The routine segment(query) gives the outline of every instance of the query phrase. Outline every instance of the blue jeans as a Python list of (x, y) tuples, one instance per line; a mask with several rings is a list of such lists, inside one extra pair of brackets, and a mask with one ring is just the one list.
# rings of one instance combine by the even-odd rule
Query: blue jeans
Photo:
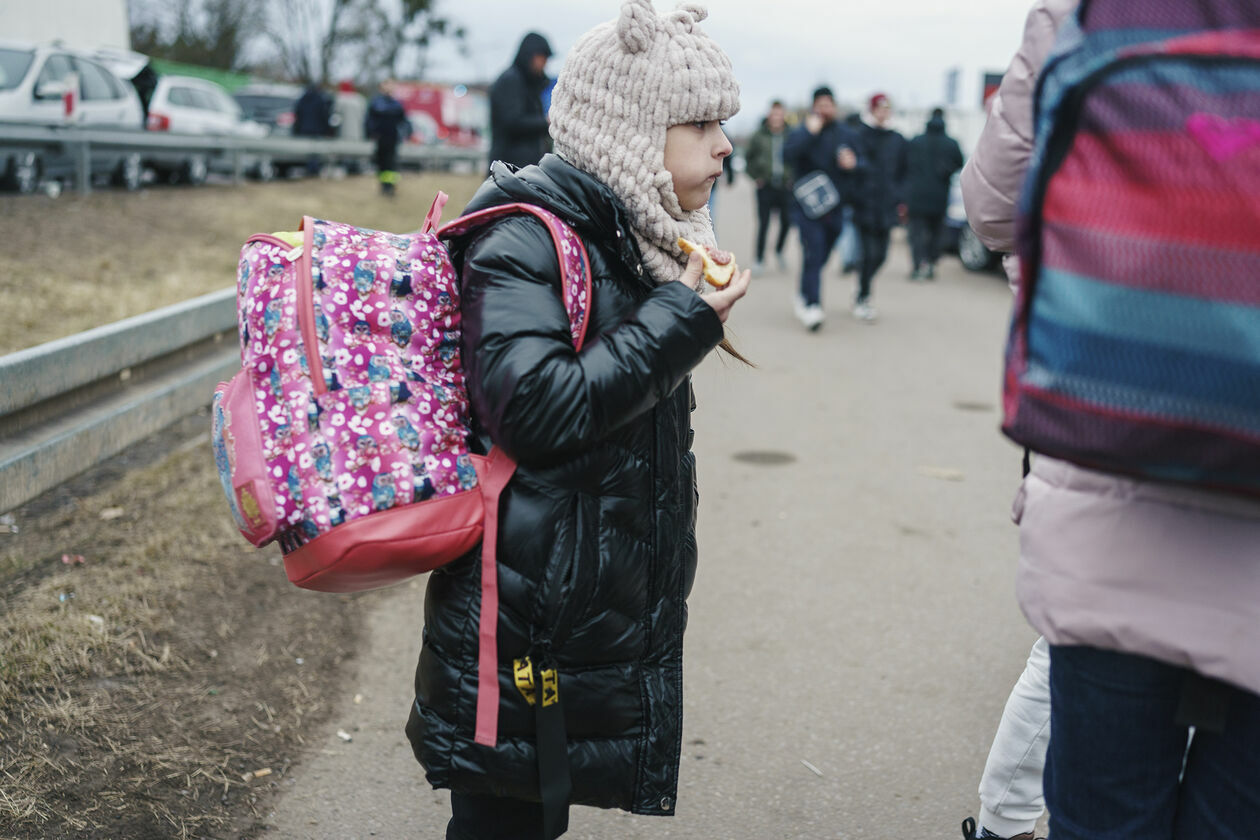
[(843, 228), (838, 245), (843, 268), (856, 267), (861, 263), (861, 245), (860, 236), (854, 218), (854, 209), (850, 206), (845, 206), (843, 212)]
[(1191, 730), (1177, 720), (1184, 687), (1193, 672), (1140, 656), (1084, 647), (1051, 646), (1051, 732), (1044, 782), (1052, 840), (1242, 840), (1260, 837), (1260, 696), (1218, 683), (1225, 706), (1224, 731), (1214, 732), (1197, 727), (1187, 749)]
[(800, 296), (806, 305), (820, 304), (820, 279), (821, 273), (843, 229), (843, 210), (839, 207), (817, 219), (808, 219), (800, 210), (799, 205), (794, 205), (794, 211), (803, 251), (802, 267), (799, 289)]

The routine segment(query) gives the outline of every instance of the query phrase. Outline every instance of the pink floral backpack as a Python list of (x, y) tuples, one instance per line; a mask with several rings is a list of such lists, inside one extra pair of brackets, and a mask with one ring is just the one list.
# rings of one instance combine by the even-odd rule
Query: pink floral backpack
[(288, 579), (301, 588), (347, 593), (386, 586), (453, 561), (482, 541), (482, 647), (492, 676), (497, 592), (495, 554), (499, 497), (516, 467), (497, 447), (486, 457), (469, 453), (470, 414), (462, 367), (459, 281), (443, 240), (508, 215), (531, 214), (545, 224), (555, 243), (575, 349), (582, 347), (591, 292), (588, 259), (583, 243), (572, 229), (547, 209), (515, 203), (469, 214), (435, 231), (447, 195), (439, 193), (419, 233), (398, 235), (305, 217), (297, 233), (253, 235), (242, 248), (238, 278), (238, 314), (242, 370), (215, 390), (212, 411), (212, 446), (224, 491), (239, 530), (255, 546), (279, 542)]

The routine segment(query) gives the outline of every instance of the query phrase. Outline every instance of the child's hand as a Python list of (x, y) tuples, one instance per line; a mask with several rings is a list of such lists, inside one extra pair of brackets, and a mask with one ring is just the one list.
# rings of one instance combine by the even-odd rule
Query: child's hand
[[(751, 270), (745, 270), (736, 274), (728, 285), (719, 290), (711, 289), (701, 298), (712, 307), (724, 324), (734, 303), (746, 294), (751, 280)], [(689, 257), (686, 269), (677, 282), (681, 282), (694, 290), (701, 281), (703, 261), (698, 252), (693, 252)]]

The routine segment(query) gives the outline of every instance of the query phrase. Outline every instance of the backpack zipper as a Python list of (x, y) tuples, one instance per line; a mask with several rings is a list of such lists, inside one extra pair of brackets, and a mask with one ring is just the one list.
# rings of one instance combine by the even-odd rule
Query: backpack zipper
[(305, 244), (294, 246), (274, 234), (262, 233), (255, 234), (246, 239), (246, 245), (257, 242), (285, 249), (281, 256), (291, 263), (296, 263), (298, 275), (294, 286), (297, 298), (296, 316), (314, 392), (317, 396), (327, 392), (315, 325), (315, 309), (311, 263), (312, 240), (314, 220), (304, 216), (302, 230)]
[(327, 389), (317, 335), (312, 266), (313, 236), (315, 221), (312, 217), (304, 216), (302, 225), (303, 239), (298, 267), (298, 275), (296, 287), (297, 299), (297, 318), (314, 394), (318, 396), (327, 393)]

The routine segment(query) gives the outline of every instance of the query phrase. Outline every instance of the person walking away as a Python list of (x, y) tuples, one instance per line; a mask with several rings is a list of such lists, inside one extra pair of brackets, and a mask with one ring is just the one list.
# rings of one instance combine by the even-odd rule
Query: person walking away
[[(701, 280), (700, 259), (684, 257), (677, 237), (716, 245), (704, 203), (731, 147), (719, 124), (738, 110), (738, 88), (728, 58), (699, 26), (707, 14), (697, 2), (658, 18), (650, 0), (630, 0), (617, 19), (588, 31), (568, 55), (550, 104), (555, 153), (517, 171), (498, 161), (466, 211), (516, 202), (536, 204), (560, 216), (578, 233), (588, 255), (592, 287), (586, 341), (576, 352), (562, 299), (556, 248), (544, 226), (528, 215), (513, 215), (448, 241), (461, 282), (462, 354), (474, 427), (473, 450), (499, 446), (518, 463), (499, 510), (498, 739), (477, 738), (478, 657), (479, 549), (431, 574), (426, 595), (422, 646), (407, 734), (432, 786), (452, 790), (448, 840), (551, 838), (563, 832), (569, 803), (664, 816), (676, 812), (682, 726), (682, 645), (688, 593), (696, 570), (696, 478), (691, 448), (692, 369), (723, 341), (723, 321), (749, 286), (749, 270), (718, 291)], [(517, 681), (513, 665), (535, 661), (554, 704), (531, 706), (532, 684)]]
[[(330, 99), (318, 84), (311, 82), (305, 89), (294, 105), (294, 121), (292, 132), (294, 136), (310, 138), (325, 138), (331, 135), (332, 104)], [(320, 154), (311, 154), (307, 156), (306, 171), (310, 176), (318, 175), (321, 167)]]
[(787, 271), (782, 253), (791, 227), (790, 218), (792, 171), (784, 156), (787, 133), (784, 104), (776, 99), (771, 105), (767, 115), (749, 141), (746, 156), (746, 173), (756, 184), (757, 228), (753, 276), (763, 273), (766, 243), (771, 216), (777, 216), (778, 232), (774, 251), (779, 271)]
[(907, 153), (907, 206), (909, 218), (909, 236), (913, 261), (912, 280), (922, 279), (931, 280), (935, 278), (935, 265), (939, 257), (945, 219), (953, 176), (963, 166), (963, 157), (957, 141), (947, 135), (943, 109), (935, 107), (923, 133), (910, 141)]
[(544, 70), (552, 52), (546, 37), (531, 31), (523, 37), (514, 61), (492, 84), (489, 94), (491, 139), (490, 162), (501, 161), (511, 166), (522, 167), (537, 163), (545, 152), (548, 139), (548, 118), (544, 105), (544, 95), (551, 83)]
[[(1125, 476), (1038, 454), (1014, 502), (1021, 545), (1017, 592), (1024, 614), (1050, 645), (1047, 660), (1034, 653), (1020, 682), (1008, 703), (981, 782), (981, 825), (965, 820), (964, 837), (1030, 836), (1041, 806), (1036, 797), (1040, 750), (1045, 750), (1044, 792), (1055, 840), (1131, 837), (1233, 840), (1254, 836), (1260, 812), (1260, 632), (1260, 581), (1256, 564), (1260, 533), (1260, 502), (1196, 487)], [(1013, 286), (1025, 283), (1014, 255), (1016, 205), (1034, 149), (1034, 90), (1059, 28), (1073, 28), (1071, 42), (1080, 42), (1076, 0), (1037, 0), (1028, 16), (1023, 42), (1002, 82), (984, 131), (961, 179), (968, 220), (986, 246), (1001, 253)], [(1181, 34), (1203, 41), (1207, 30), (1226, 22), (1255, 31), (1260, 22), (1255, 6), (1240, 2), (1133, 4), (1091, 0), (1084, 22), (1118, 34), (1159, 32), (1161, 40)], [(1198, 74), (1180, 75), (1174, 95), (1158, 96), (1158, 87), (1111, 88), (1105, 104), (1107, 114), (1139, 113), (1144, 127), (1188, 104), (1216, 110), (1221, 124), (1242, 118), (1240, 100), (1218, 96), (1210, 63), (1186, 64)], [(1191, 237), (1183, 244), (1137, 243), (1118, 225), (1110, 270), (1157, 272), (1169, 290), (1199, 282)], [(1173, 170), (1189, 176), (1200, 190), (1236, 183), (1217, 166), (1246, 172), (1239, 157), (1215, 159), (1191, 137)], [(1197, 296), (1160, 295), (1160, 306), (1200, 312)], [(1085, 230), (1063, 244), (1062, 258), (1072, 258), (1097, 235)], [(1243, 63), (1217, 67), (1231, 91)], [(1224, 363), (1217, 358), (1200, 378), (1207, 379)], [(1049, 747), (1044, 742), (1038, 720), (1048, 720)], [(1110, 172), (1128, 172), (1123, 159)], [(1238, 200), (1225, 191), (1220, 201)]]
[(369, 103), (364, 121), (364, 135), (376, 144), (374, 159), (382, 194), (390, 197), (394, 196), (399, 178), (398, 165), (398, 148), (403, 139), (411, 135), (412, 128), (401, 103), (392, 94), (392, 85), (389, 81), (381, 82), (378, 92)]
[(843, 229), (845, 206), (852, 206), (861, 200), (860, 189), (866, 166), (862, 138), (859, 133), (837, 119), (837, 108), (832, 91), (826, 86), (814, 90), (810, 114), (787, 138), (784, 154), (795, 175), (793, 211), (803, 250), (802, 266), (798, 293), (794, 302), (795, 315), (808, 330), (817, 331), (825, 320), (821, 302), (821, 273)]
[(900, 134), (888, 127), (892, 112), (892, 103), (887, 95), (877, 92), (869, 100), (870, 122), (863, 125), (861, 138), (869, 160), (863, 185), (864, 195), (856, 215), (861, 244), (861, 254), (858, 283), (853, 310), (854, 318), (871, 324), (877, 317), (877, 311), (871, 303), (874, 276), (886, 260), (891, 230), (905, 219), (905, 183), (907, 172), (907, 143)]

